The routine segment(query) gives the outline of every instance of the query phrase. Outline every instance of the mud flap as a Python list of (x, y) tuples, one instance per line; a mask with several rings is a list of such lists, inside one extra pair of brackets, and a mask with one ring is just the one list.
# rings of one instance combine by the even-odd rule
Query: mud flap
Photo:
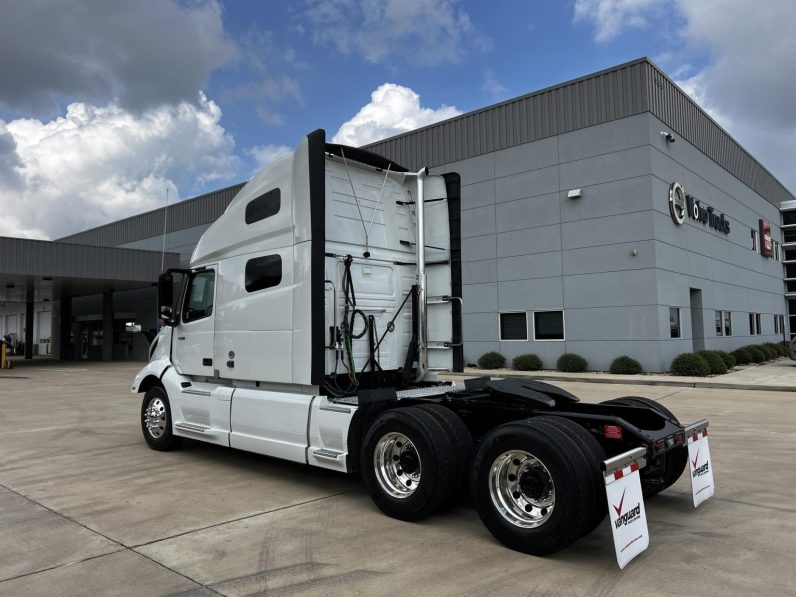
[(688, 458), (693, 501), (695, 508), (703, 502), (714, 495), (715, 489), (712, 466), (708, 442), (708, 420), (703, 420), (688, 426), (685, 430), (688, 444)]
[(649, 536), (644, 505), (639, 470), (646, 465), (646, 448), (640, 447), (614, 457), (603, 462), (610, 521), (618, 565), (622, 569), (634, 558), (649, 547)]

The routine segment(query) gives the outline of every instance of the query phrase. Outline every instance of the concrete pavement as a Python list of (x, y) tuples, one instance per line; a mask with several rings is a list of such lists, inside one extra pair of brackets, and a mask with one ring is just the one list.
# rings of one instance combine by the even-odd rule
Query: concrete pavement
[(796, 398), (791, 393), (579, 383), (559, 384), (590, 402), (634, 393), (660, 400), (684, 421), (711, 418), (711, 447), (718, 495), (694, 511), (687, 478), (647, 503), (651, 548), (622, 571), (617, 568), (607, 523), (566, 550), (540, 559), (505, 549), (491, 537), (465, 499), (449, 511), (419, 523), (403, 523), (383, 516), (370, 502), (358, 479), (191, 441), (172, 454), (149, 451), (137, 424), (141, 399), (126, 392), (137, 365), (111, 363), (69, 366), (35, 365), (0, 374), (0, 403), (4, 424), (0, 433), (0, 595), (164, 595), (168, 594), (281, 595), (479, 595), (483, 594), (658, 595), (701, 593), (706, 595), (793, 594), (796, 590), (792, 556), (796, 549), (796, 469), (792, 464), (796, 427)]

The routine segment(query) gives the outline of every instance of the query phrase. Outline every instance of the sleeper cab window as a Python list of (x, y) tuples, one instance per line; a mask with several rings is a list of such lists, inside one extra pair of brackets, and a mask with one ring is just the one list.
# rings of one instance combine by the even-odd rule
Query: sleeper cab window
[(279, 212), (281, 200), (280, 188), (275, 188), (249, 201), (245, 210), (245, 223), (248, 225), (265, 219), (275, 215)]
[(190, 284), (186, 298), (183, 321), (188, 322), (195, 321), (210, 316), (213, 310), (215, 274), (214, 270), (207, 270), (196, 273), (190, 278)]
[(269, 256), (258, 257), (248, 260), (245, 269), (245, 290), (250, 293), (277, 286), (281, 283), (282, 275), (282, 261), (280, 255), (267, 255)]

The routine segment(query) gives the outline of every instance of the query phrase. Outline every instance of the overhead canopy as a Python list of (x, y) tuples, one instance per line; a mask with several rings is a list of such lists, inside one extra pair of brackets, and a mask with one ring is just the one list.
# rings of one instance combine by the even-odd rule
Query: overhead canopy
[(106, 290), (128, 290), (150, 286), (156, 282), (161, 268), (179, 267), (179, 254), (119, 248), (84, 245), (38, 240), (0, 237), (0, 302), (37, 302), (47, 300), (56, 300), (64, 296), (83, 296), (101, 293)]

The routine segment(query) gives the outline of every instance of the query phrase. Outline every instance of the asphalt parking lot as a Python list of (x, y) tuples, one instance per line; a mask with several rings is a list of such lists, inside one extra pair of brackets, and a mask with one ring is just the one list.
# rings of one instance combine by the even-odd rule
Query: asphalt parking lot
[(372, 505), (359, 479), (191, 441), (172, 453), (154, 453), (144, 443), (138, 421), (140, 398), (126, 391), (139, 364), (32, 365), (0, 373), (0, 405), (4, 421), (0, 431), (0, 595), (164, 595), (168, 594), (279, 595), (547, 595), (796, 594), (796, 524), (794, 448), (796, 444), (796, 394), (783, 392), (561, 383), (565, 388), (592, 402), (625, 395), (644, 395), (660, 400), (685, 422), (708, 417), (717, 495), (694, 511), (687, 477), (646, 504), (652, 545), (622, 572), (616, 565), (608, 522), (563, 552), (542, 559), (513, 552), (495, 542), (466, 500), (448, 512), (413, 525), (385, 517)]

